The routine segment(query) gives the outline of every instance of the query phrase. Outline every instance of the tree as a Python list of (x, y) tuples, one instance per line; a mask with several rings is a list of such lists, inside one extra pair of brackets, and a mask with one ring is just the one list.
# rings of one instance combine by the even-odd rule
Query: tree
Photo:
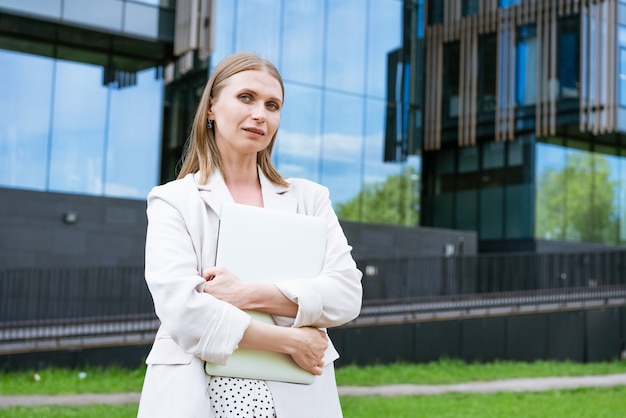
[(569, 153), (565, 167), (561, 170), (547, 170), (540, 174), (537, 183), (537, 220), (536, 235), (540, 237), (601, 243), (616, 243), (615, 196), (616, 181), (610, 181), (610, 168), (607, 159), (600, 154), (588, 153)]
[(346, 220), (351, 220), (364, 222), (416, 226), (419, 219), (419, 194), (418, 190), (419, 176), (415, 169), (408, 167), (403, 173), (389, 176), (384, 182), (366, 184), (361, 192), (353, 199), (344, 203), (337, 203), (337, 213), (339, 218)]

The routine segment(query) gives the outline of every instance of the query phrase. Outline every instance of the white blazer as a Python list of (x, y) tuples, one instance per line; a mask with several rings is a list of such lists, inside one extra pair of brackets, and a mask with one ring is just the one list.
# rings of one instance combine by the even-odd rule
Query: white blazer
[[(211, 417), (207, 387), (209, 377), (204, 372), (205, 360), (223, 365), (236, 348), (250, 322), (248, 314), (203, 292), (202, 269), (215, 265), (218, 223), (221, 204), (234, 201), (217, 169), (205, 185), (198, 184), (199, 173), (154, 188), (149, 194), (147, 207), (148, 223), (146, 243), (145, 276), (161, 325), (146, 361), (148, 365), (139, 407), (138, 417)], [(315, 278), (289, 280), (276, 283), (277, 287), (291, 300), (299, 305), (293, 326), (335, 327), (358, 317), (362, 302), (361, 272), (357, 269), (344, 233), (332, 208), (327, 188), (305, 179), (287, 179), (289, 187), (275, 186), (259, 170), (264, 206), (271, 209), (323, 217), (327, 222), (328, 236), (325, 264), (321, 274)], [(272, 393), (278, 418), (333, 418), (342, 416), (335, 380), (333, 362), (339, 357), (331, 342), (325, 354), (324, 372), (311, 386), (278, 382), (267, 382)]]

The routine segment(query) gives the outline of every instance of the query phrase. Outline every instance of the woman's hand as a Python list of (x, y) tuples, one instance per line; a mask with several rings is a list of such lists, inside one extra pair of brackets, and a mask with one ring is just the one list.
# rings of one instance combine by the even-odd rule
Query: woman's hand
[(206, 280), (203, 291), (213, 296), (218, 299), (231, 304), (240, 309), (247, 310), (253, 310), (261, 312), (295, 318), (297, 313), (298, 308), (297, 304), (286, 298), (282, 292), (272, 283), (257, 283), (244, 281), (224, 267), (212, 267), (203, 270), (203, 278)]
[(324, 353), (328, 346), (328, 339), (326, 333), (315, 328), (309, 327), (304, 327), (300, 328), (291, 328), (290, 330), (297, 332), (296, 337), (297, 346), (290, 354), (294, 361), (303, 369), (317, 375), (321, 375), (324, 364)]
[(245, 302), (245, 297), (247, 288), (246, 283), (224, 267), (212, 267), (203, 270), (203, 278), (206, 280), (203, 291), (221, 300), (229, 303), (241, 309), (246, 309)]

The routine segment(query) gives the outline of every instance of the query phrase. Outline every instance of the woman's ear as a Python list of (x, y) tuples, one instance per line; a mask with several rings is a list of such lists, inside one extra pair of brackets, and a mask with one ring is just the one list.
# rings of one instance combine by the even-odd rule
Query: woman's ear
[(209, 100), (208, 108), (207, 113), (207, 119), (213, 120), (214, 118), (214, 116), (212, 110), (213, 104), (213, 100)]

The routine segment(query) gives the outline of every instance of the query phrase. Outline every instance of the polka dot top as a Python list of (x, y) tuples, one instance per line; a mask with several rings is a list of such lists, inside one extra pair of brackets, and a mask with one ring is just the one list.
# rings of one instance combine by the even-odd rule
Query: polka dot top
[(260, 380), (220, 377), (212, 376), (209, 382), (208, 390), (209, 394), (211, 409), (215, 417), (220, 418), (275, 418), (275, 413), (272, 395), (265, 382)]

